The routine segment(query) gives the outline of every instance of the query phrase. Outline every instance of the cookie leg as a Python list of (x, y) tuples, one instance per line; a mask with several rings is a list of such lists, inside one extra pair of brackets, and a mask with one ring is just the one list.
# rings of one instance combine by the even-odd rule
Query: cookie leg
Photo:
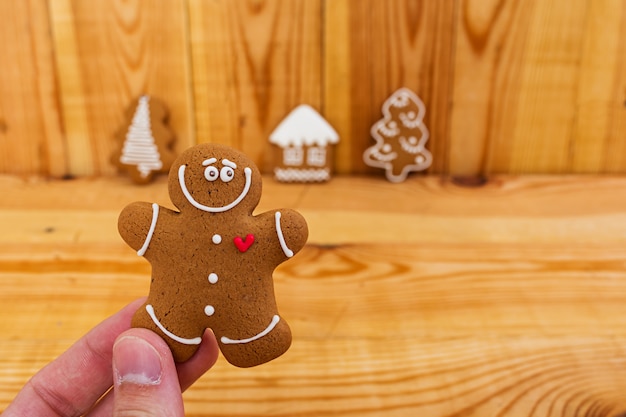
[(192, 338), (184, 338), (179, 336), (167, 329), (166, 325), (159, 320), (151, 304), (145, 303), (134, 315), (131, 322), (131, 327), (139, 327), (148, 329), (158, 334), (168, 345), (176, 362), (184, 362), (190, 358), (198, 350), (201, 340), (200, 336)]
[(229, 363), (236, 366), (244, 368), (256, 366), (271, 361), (286, 352), (290, 346), (292, 338), (290, 329), (286, 321), (285, 321), (276, 314), (269, 322), (268, 326), (262, 331), (251, 336), (240, 339), (234, 339), (221, 335), (216, 334), (219, 346), (222, 353)]

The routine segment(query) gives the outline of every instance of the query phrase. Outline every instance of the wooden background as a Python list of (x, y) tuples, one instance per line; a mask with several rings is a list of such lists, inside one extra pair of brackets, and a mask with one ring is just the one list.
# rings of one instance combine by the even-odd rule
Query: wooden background
[[(0, 359), (0, 411), (4, 409), (30, 377), (100, 321), (148, 291), (150, 266), (123, 243), (116, 230), (117, 215), (128, 202), (141, 199), (170, 207), (165, 178), (142, 188), (117, 175), (108, 160), (125, 107), (139, 94), (150, 93), (168, 102), (179, 150), (198, 142), (214, 141), (237, 146), (266, 168), (267, 135), (294, 106), (305, 102), (319, 109), (341, 134), (336, 165), (342, 175), (325, 184), (280, 184), (266, 176), (260, 210), (291, 206), (305, 215), (311, 232), (306, 248), (275, 272), (275, 289), (281, 313), (291, 324), (295, 343), (282, 358), (248, 370), (231, 367), (223, 358), (184, 395), (188, 416), (386, 416), (617, 417), (626, 415), (626, 161), (626, 0), (0, 0)], [(403, 184), (391, 184), (361, 161), (362, 151), (373, 143), (368, 132), (387, 96), (400, 86), (409, 87), (424, 99), (434, 162), (427, 175), (413, 175)]]
[(426, 123), (432, 134), (428, 145), (435, 157), (429, 173), (472, 176), (499, 173), (625, 173), (626, 165), (626, 0), (453, 0), (431, 1), (403, 0), (28, 0), (22, 1), (0, 0), (0, 63), (0, 173), (37, 174), (54, 177), (114, 174), (108, 159), (114, 147), (112, 135), (121, 122), (124, 109), (135, 96), (148, 92), (165, 100), (171, 109), (171, 124), (179, 139), (179, 150), (197, 142), (215, 141), (234, 145), (254, 157), (260, 166), (265, 167), (268, 134), (293, 107), (305, 102), (319, 109), (341, 134), (336, 163), (339, 173), (372, 173), (360, 159), (365, 148), (373, 143), (368, 130), (379, 117), (383, 100), (402, 85), (420, 94), (427, 107)]
[[(275, 271), (275, 289), (280, 312), (293, 329), (293, 345), (284, 356), (258, 367), (242, 370), (227, 363), (223, 358), (183, 395), (188, 417), (314, 417), (325, 416), (348, 417), (624, 417), (626, 406), (626, 177), (496, 177), (480, 188), (467, 188), (434, 176), (415, 176), (398, 185), (378, 178), (340, 176), (323, 185), (295, 185), (266, 180), (260, 210), (292, 206), (305, 215), (312, 234), (305, 249)], [(9, 197), (0, 201), (0, 412), (30, 377), (100, 321), (148, 291), (150, 265), (122, 242), (114, 226), (120, 209), (134, 199), (169, 205), (165, 177), (141, 188), (122, 178), (77, 179), (72, 181), (25, 180), (11, 176), (0, 176), (0, 191)]]

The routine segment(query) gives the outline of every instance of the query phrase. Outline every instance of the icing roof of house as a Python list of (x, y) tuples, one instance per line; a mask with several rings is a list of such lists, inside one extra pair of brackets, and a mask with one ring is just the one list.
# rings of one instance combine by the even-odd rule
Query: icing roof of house
[(270, 135), (269, 139), (271, 143), (284, 147), (291, 145), (305, 145), (309, 146), (315, 144), (322, 146), (338, 143), (339, 137), (337, 133), (327, 121), (315, 110), (309, 105), (304, 104), (297, 107), (288, 114)]

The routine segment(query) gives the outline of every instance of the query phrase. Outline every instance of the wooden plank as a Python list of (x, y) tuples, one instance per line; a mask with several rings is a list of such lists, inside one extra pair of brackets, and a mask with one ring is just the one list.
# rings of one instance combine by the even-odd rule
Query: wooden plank
[(466, 1), (461, 4), (455, 25), (457, 26), (454, 56), (454, 79), (450, 135), (449, 174), (463, 176), (482, 175), (493, 172), (507, 172), (512, 143), (511, 134), (515, 124), (513, 115), (517, 114), (518, 98), (520, 91), (520, 68), (525, 59), (529, 20), (535, 6), (531, 1), (523, 5), (513, 2), (486, 1), (481, 3)]
[(189, 0), (191, 54), (193, 65), (195, 114), (198, 142), (216, 142), (228, 144), (244, 151), (265, 171), (269, 167), (268, 137), (277, 124), (297, 105), (306, 103), (321, 111), (321, 2), (317, 0), (303, 0), (284, 2), (214, 1)]
[[(321, 415), (482, 415), (531, 416), (543, 409), (543, 415), (571, 415), (568, 407), (589, 407), (587, 397), (618, 414), (626, 405), (621, 394), (626, 387), (626, 379), (616, 364), (625, 360), (626, 335), (623, 296), (626, 291), (622, 245), (586, 245), (577, 250), (561, 245), (534, 246), (461, 244), (435, 247), (411, 243), (392, 245), (362, 245), (355, 241), (349, 246), (323, 247), (309, 246), (288, 266), (276, 273), (276, 290), (281, 312), (294, 329), (294, 345), (284, 357), (261, 367), (242, 371), (227, 364), (223, 359), (185, 395), (187, 414), (200, 416)], [(149, 279), (146, 262), (129, 251), (118, 253), (114, 246), (88, 242), (80, 251), (76, 244), (56, 244), (50, 247), (15, 243), (1, 252), (31, 254), (30, 261), (15, 262), (9, 258), (0, 259), (0, 299), (6, 319), (1, 322), (0, 410), (6, 405), (31, 374), (64, 350), (85, 331), (129, 301), (145, 293)]]
[[(268, 177), (264, 178), (264, 192), (257, 212), (282, 207), (294, 207), (306, 214), (310, 224), (310, 243), (321, 245), (348, 244), (355, 240), (361, 243), (397, 243), (399, 235), (404, 242), (441, 244), (470, 243), (566, 244), (603, 243), (621, 245), (626, 243), (626, 215), (622, 211), (626, 185), (621, 177), (498, 177), (479, 188), (466, 188), (436, 177), (411, 178), (404, 183), (391, 186), (386, 181), (369, 178), (339, 176), (329, 185), (281, 184)], [(120, 242), (116, 229), (117, 215), (126, 204), (133, 201), (155, 202), (167, 207), (173, 207), (168, 197), (165, 177), (146, 187), (138, 187), (122, 179), (77, 180), (56, 182), (26, 181), (8, 177), (0, 177), (0, 187), (8, 198), (0, 202), (6, 224), (0, 242), (9, 244), (13, 241), (46, 242), (57, 239), (67, 243), (76, 240), (114, 244)], [(95, 225), (91, 231), (84, 227), (89, 224)]]
[[(606, 134), (604, 137), (603, 172), (620, 173), (626, 172), (626, 70), (626, 25), (622, 24), (619, 27), (618, 43), (610, 45), (616, 47), (616, 54), (617, 60), (613, 77), (614, 81), (610, 93), (611, 100), (608, 106), (608, 113), (606, 125)], [(620, 5), (622, 23), (626, 14), (626, 6), (624, 1)]]
[(351, 131), (352, 114), (351, 101), (352, 86), (351, 79), (351, 57), (350, 50), (351, 46), (350, 29), (349, 25), (351, 0), (325, 1), (323, 9), (323, 77), (323, 113), (325, 117), (338, 133), (341, 141), (336, 145), (334, 166), (336, 174), (346, 174), (352, 172), (355, 140)]
[[(254, 369), (237, 369), (222, 360), (183, 396), (189, 416), (334, 415), (520, 416), (619, 415), (626, 410), (626, 378), (619, 365), (626, 360), (626, 282), (624, 240), (626, 178), (585, 177), (499, 177), (482, 187), (464, 188), (434, 177), (413, 178), (402, 184), (390, 184), (381, 179), (339, 177), (324, 185), (288, 185), (265, 179), (262, 209), (287, 205), (305, 212), (312, 234), (304, 251), (275, 272), (275, 289), (281, 312), (293, 328), (294, 344), (282, 358)], [(29, 377), (102, 319), (148, 291), (150, 266), (119, 239), (114, 223), (121, 206), (132, 200), (167, 202), (165, 179), (139, 189), (119, 179), (56, 181), (27, 180), (0, 176), (0, 192), (9, 198), (0, 200), (0, 318), (0, 410), (4, 409)]]
[(513, 2), (463, 2), (459, 16), (455, 55), (454, 99), (450, 144), (450, 173), (454, 175), (482, 175), (496, 173), (585, 173), (620, 172), (623, 162), (619, 155), (624, 146), (622, 100), (624, 39), (623, 32), (623, 17), (626, 12), (626, 4), (623, 0), (595, 2), (576, 0), (563, 7), (555, 3), (534, 1), (521, 4)]
[(122, 127), (124, 112), (134, 98), (142, 94), (150, 94), (162, 99), (170, 109), (170, 124), (178, 139), (177, 149), (182, 150), (195, 142), (192, 121), (190, 77), (185, 3), (181, 0), (153, 3), (114, 1), (98, 1), (88, 2), (63, 0), (50, 2), (51, 19), (54, 36), (62, 104), (68, 141), (68, 155), (73, 175), (113, 174), (115, 170), (109, 160), (116, 145), (113, 137), (116, 130)]
[(60, 113), (57, 98), (56, 76), (54, 68), (53, 46), (49, 35), (48, 8), (45, 0), (31, 0), (18, 2), (4, 1), (0, 2), (0, 16), (4, 17), (0, 30), (0, 62), (4, 63), (5, 69), (0, 72), (0, 149), (0, 173), (38, 174), (60, 177), (67, 173), (67, 165)]
[[(426, 106), (425, 122), (432, 135), (427, 147), (433, 152), (435, 160), (431, 172), (443, 172), (446, 168), (447, 143), (449, 120), (449, 100), (451, 92), (452, 54), (456, 2), (387, 2), (352, 0), (338, 2), (330, 1), (325, 3), (325, 17), (330, 20), (324, 29), (325, 55), (325, 109), (329, 120), (334, 123), (343, 138), (338, 150), (338, 168), (341, 173), (379, 172), (365, 166), (362, 159), (363, 151), (374, 143), (369, 133), (372, 124), (382, 117), (381, 110), (382, 103), (399, 87), (409, 87), (422, 98)], [(335, 85), (339, 88), (339, 101), (335, 101)], [(349, 56), (337, 56), (345, 54), (346, 44), (349, 51)]]
[[(621, 26), (626, 15), (626, 4), (623, 0), (589, 2), (586, 17), (581, 53), (580, 71), (576, 95), (576, 116), (573, 127), (572, 138), (572, 149), (571, 172), (601, 173), (607, 171), (605, 157), (617, 149), (606, 149), (610, 143), (612, 118), (614, 111), (623, 109), (623, 103), (615, 93), (619, 91), (619, 74), (624, 72), (624, 66), (619, 62), (624, 60), (623, 56), (626, 52), (626, 43), (622, 38)], [(624, 134), (620, 142), (626, 142)], [(622, 118), (626, 117), (626, 112), (622, 112)]]
[(557, 173), (568, 172), (572, 155), (570, 149), (572, 145), (573, 125), (576, 115), (576, 95), (580, 72), (581, 48), (585, 31), (579, 28), (585, 28), (588, 6), (587, 1), (574, 1), (565, 9), (542, 2), (536, 2), (529, 28), (526, 59), (520, 89), (520, 99), (517, 127), (513, 133), (513, 147), (511, 153), (510, 171), (515, 172), (528, 172)]

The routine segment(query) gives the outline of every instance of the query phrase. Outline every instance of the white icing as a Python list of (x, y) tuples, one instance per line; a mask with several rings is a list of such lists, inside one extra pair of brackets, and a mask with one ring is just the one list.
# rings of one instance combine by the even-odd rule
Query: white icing
[(417, 154), (423, 151), (423, 147), (421, 143), (417, 141), (417, 139), (413, 136), (411, 136), (408, 141), (403, 135), (399, 139), (399, 143), (404, 151), (411, 154)]
[(401, 113), (399, 114), (399, 118), (402, 122), (405, 127), (409, 128), (416, 128), (421, 124), (422, 120), (416, 116), (418, 115), (416, 113), (412, 111), (407, 114), (408, 113)]
[(212, 284), (214, 284), (218, 282), (218, 275), (215, 273), (210, 273), (208, 277), (208, 281)]
[(294, 254), (292, 250), (290, 250), (286, 244), (282, 231), (280, 222), (281, 214), (278, 210), (275, 214), (276, 229), (280, 245), (284, 253), (287, 257), (292, 257)]
[(234, 177), (234, 169), (229, 166), (224, 166), (220, 171), (220, 179), (225, 183), (230, 182)]
[(221, 235), (217, 234), (214, 234), (212, 238), (212, 242), (215, 244), (220, 244), (222, 240), (222, 239)]
[(315, 169), (315, 168), (300, 169), (296, 168), (287, 168), (285, 169), (276, 167), (274, 171), (275, 176), (278, 181), (291, 182), (291, 181), (304, 182), (317, 182), (328, 181), (330, 178), (330, 170), (326, 168)]
[(201, 343), (201, 337), (198, 337), (190, 339), (180, 337), (169, 331), (163, 326), (157, 318), (155, 314), (153, 306), (148, 303), (145, 308), (151, 318), (157, 327), (166, 335), (172, 339), (182, 344), (191, 345), (196, 345)]
[(215, 313), (215, 309), (213, 306), (209, 305), (208, 305), (204, 307), (204, 312), (207, 316), (211, 316)]
[(135, 165), (142, 178), (146, 178), (152, 171), (160, 170), (163, 166), (158, 148), (155, 142), (151, 128), (149, 102), (149, 96), (143, 96), (139, 99), (137, 107), (125, 138), (124, 144), (120, 158), (121, 163), (129, 165)]
[(410, 100), (410, 96), (405, 89), (401, 89), (396, 92), (388, 101), (388, 107), (391, 106), (398, 108), (404, 107), (408, 105)]
[(378, 126), (379, 131), (385, 136), (390, 137), (392, 137), (400, 133), (400, 130), (395, 123), (396, 122), (392, 122), (388, 125), (384, 123), (379, 123)]
[(272, 319), (270, 324), (263, 331), (252, 337), (245, 339), (231, 339), (227, 337), (221, 337), (220, 341), (224, 344), (243, 344), (251, 342), (257, 340), (271, 332), (273, 330), (280, 320), (280, 318), (278, 315), (274, 315)]
[(209, 166), (204, 170), (204, 175), (207, 181), (213, 182), (219, 178), (219, 170), (214, 166)]
[(326, 164), (326, 147), (320, 147), (312, 146), (307, 149), (307, 163), (309, 166), (322, 167)]
[(236, 163), (233, 162), (225, 158), (225, 159), (222, 160), (222, 164), (230, 167), (234, 169), (238, 168), (237, 167)]
[(287, 166), (300, 166), (303, 161), (303, 154), (304, 156), (303, 148), (299, 146), (295, 146), (293, 147), (289, 147), (283, 148), (283, 164)]
[[(387, 162), (392, 161), (398, 157), (398, 155), (396, 152), (392, 152), (385, 154), (381, 153), (378, 149), (374, 148), (369, 148), (371, 149), (366, 150), (365, 156), (366, 158), (371, 157), (371, 161)], [(389, 152), (389, 147), (383, 145), (382, 150), (384, 152)]]
[(337, 144), (339, 141), (339, 135), (327, 121), (314, 109), (310, 105), (302, 104), (297, 107), (288, 114), (269, 136), (270, 143), (278, 145), (282, 148), (286, 148), (290, 146), (301, 147), (304, 145), (309, 146), (316, 144), (319, 146), (326, 146), (329, 144)]
[(158, 204), (154, 203), (153, 202), (152, 207), (153, 214), (150, 227), (143, 245), (137, 252), (138, 256), (143, 256), (147, 250), (152, 238), (156, 225), (159, 212), (159, 208)]
[(179, 175), (179, 182), (182, 192), (190, 203), (195, 207), (201, 210), (214, 213), (223, 212), (227, 211), (239, 204), (247, 194), (251, 186), (251, 180), (252, 172), (251, 168), (247, 167), (244, 170), (246, 181), (244, 188), (239, 196), (229, 204), (221, 207), (213, 207), (204, 205), (196, 201), (187, 189), (184, 177), (186, 165), (182, 164), (179, 168), (178, 177)]
[(217, 160), (217, 159), (213, 157), (214, 158), (210, 158), (202, 162), (202, 164), (203, 166), (207, 166), (212, 164), (216, 162)]

